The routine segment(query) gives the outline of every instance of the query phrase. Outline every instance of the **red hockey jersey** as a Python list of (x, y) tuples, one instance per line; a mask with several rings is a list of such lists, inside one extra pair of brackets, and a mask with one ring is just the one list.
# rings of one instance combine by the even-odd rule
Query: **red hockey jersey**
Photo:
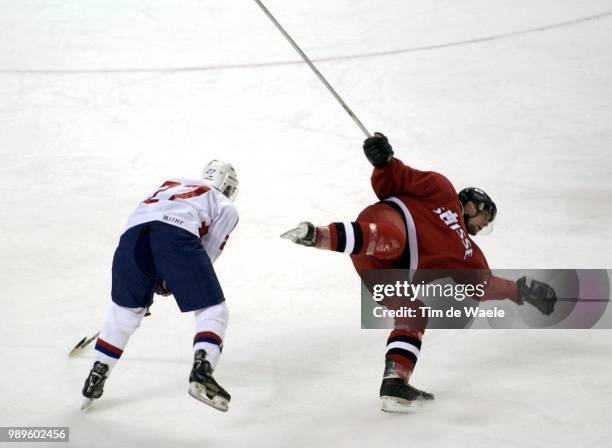
[[(373, 189), (379, 199), (388, 203), (400, 211), (406, 224), (410, 265), (405, 267), (412, 269), (479, 269), (488, 271), (489, 267), (483, 252), (469, 236), (463, 217), (462, 207), (455, 189), (447, 178), (436, 172), (417, 170), (406, 165), (395, 157), (386, 167), (374, 169), (371, 179)], [(520, 303), (515, 282), (492, 276), (489, 280), (484, 300), (509, 298)]]

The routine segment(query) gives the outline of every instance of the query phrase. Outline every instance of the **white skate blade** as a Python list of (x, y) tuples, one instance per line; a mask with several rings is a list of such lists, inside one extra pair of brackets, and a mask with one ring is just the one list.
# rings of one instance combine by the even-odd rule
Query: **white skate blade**
[(87, 408), (93, 403), (94, 399), (90, 398), (86, 398), (83, 402), (81, 406), (81, 410), (85, 410)]
[(419, 408), (423, 407), (427, 401), (425, 400), (417, 400), (411, 401), (403, 399), (398, 397), (382, 396), (381, 399), (382, 403), (381, 406), (381, 410), (385, 412), (394, 413), (410, 413), (415, 411)]
[(308, 226), (306, 222), (298, 224), (300, 225), (283, 233), (280, 237), (284, 239), (287, 239), (295, 243), (300, 240), (306, 237), (308, 230)]
[(190, 383), (189, 393), (192, 397), (216, 409), (223, 412), (228, 412), (228, 407), (229, 401), (222, 397), (216, 396), (211, 399), (206, 395), (206, 388), (202, 384), (194, 382)]

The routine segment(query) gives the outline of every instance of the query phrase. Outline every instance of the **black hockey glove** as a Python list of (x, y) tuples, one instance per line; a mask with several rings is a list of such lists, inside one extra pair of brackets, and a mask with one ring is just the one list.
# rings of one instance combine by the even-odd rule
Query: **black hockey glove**
[(526, 276), (524, 276), (516, 281), (519, 298), (526, 302), (527, 302), (534, 306), (545, 315), (549, 315), (553, 313), (557, 297), (553, 288), (549, 285), (543, 282), (535, 280)]
[(161, 279), (157, 279), (154, 285), (154, 286), (153, 290), (155, 294), (163, 296), (167, 296), (172, 295), (172, 292), (165, 281)]
[(370, 163), (377, 168), (382, 168), (389, 164), (393, 157), (394, 153), (387, 137), (380, 133), (376, 132), (373, 136), (368, 138), (364, 141), (363, 148), (365, 154)]

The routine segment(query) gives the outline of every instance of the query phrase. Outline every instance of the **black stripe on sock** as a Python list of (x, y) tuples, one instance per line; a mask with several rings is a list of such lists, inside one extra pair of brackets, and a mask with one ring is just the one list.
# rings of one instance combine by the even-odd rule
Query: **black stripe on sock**
[(336, 251), (340, 252), (344, 252), (346, 248), (346, 231), (343, 223), (333, 223), (336, 227), (338, 240)]
[(388, 355), (392, 354), (396, 354), (406, 358), (410, 360), (414, 364), (416, 364), (417, 360), (417, 356), (413, 353), (407, 350), (399, 348), (393, 348), (389, 350), (388, 350), (386, 354)]
[(402, 342), (410, 344), (414, 346), (418, 349), (420, 350), (421, 348), (421, 341), (418, 339), (414, 337), (403, 335), (395, 335), (397, 336), (389, 337), (387, 341), (387, 345), (388, 345), (394, 342)]
[(351, 222), (351, 225), (353, 229), (355, 243), (354, 244), (354, 248), (352, 252), (350, 253), (353, 255), (358, 253), (361, 251), (363, 244), (363, 237), (361, 229), (361, 226), (356, 222)]

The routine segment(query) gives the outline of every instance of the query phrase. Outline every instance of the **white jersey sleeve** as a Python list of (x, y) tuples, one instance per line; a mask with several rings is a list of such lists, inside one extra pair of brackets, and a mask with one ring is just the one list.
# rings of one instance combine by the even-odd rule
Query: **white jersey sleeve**
[(237, 225), (239, 219), (237, 210), (233, 203), (227, 200), (219, 204), (218, 210), (218, 214), (213, 220), (206, 233), (201, 239), (204, 247), (213, 264), (223, 250), (228, 239), (231, 233)]
[(214, 262), (223, 249), (224, 244), (238, 221), (238, 212), (233, 203), (217, 190), (208, 181), (177, 178), (166, 181), (157, 189), (149, 194), (136, 208), (130, 216), (124, 231), (137, 225), (153, 221), (159, 221), (179, 227), (197, 236), (201, 241), (210, 258)]

